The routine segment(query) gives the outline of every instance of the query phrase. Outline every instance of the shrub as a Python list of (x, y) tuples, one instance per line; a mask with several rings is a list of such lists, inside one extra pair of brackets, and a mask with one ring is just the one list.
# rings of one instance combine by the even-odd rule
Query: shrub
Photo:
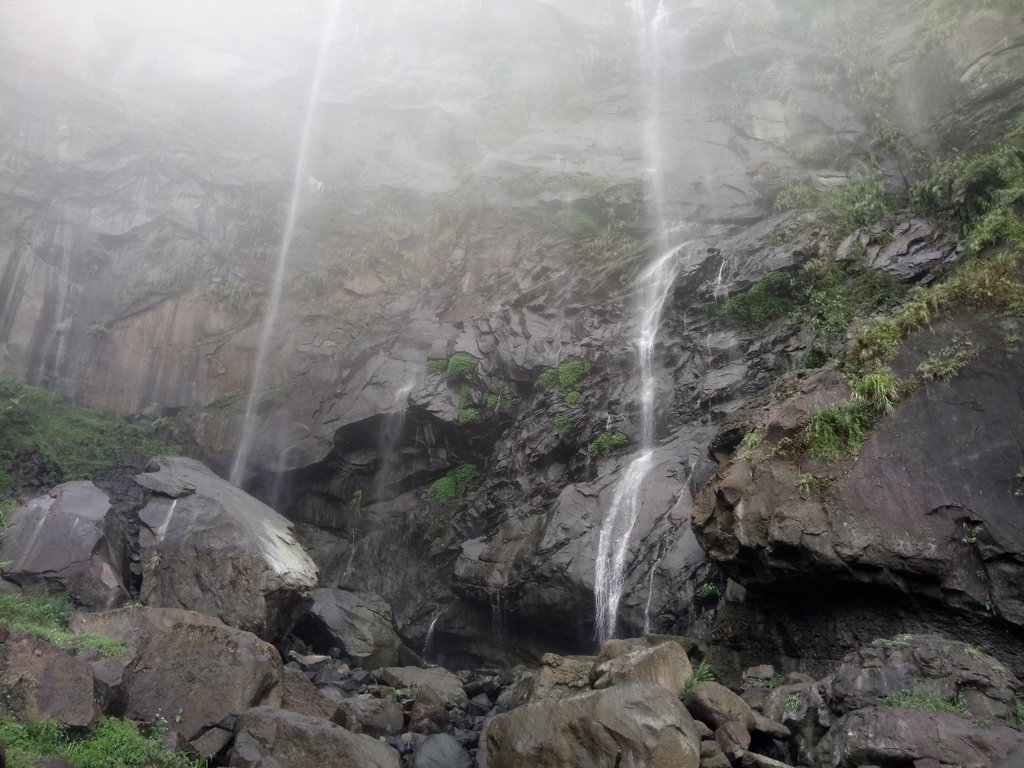
[(61, 647), (79, 649), (95, 649), (105, 656), (117, 656), (126, 652), (125, 646), (118, 641), (93, 633), (76, 634), (63, 626), (76, 609), (66, 597), (53, 597), (46, 595), (0, 595), (0, 627), (33, 635)]
[(476, 372), (479, 360), (471, 354), (464, 352), (457, 352), (448, 358), (446, 369), (446, 378), (450, 381), (456, 381), (465, 379), (471, 376)]
[(707, 599), (719, 593), (718, 586), (711, 582), (705, 582), (700, 584), (695, 591), (695, 596), (699, 599)]
[(977, 356), (977, 350), (974, 344), (967, 340), (959, 339), (952, 344), (936, 352), (932, 352), (918, 367), (918, 371), (924, 380), (948, 380), (958, 373), (969, 362)]
[(892, 371), (886, 370), (867, 374), (853, 381), (852, 386), (854, 400), (867, 404), (877, 413), (886, 413), (891, 411), (899, 398), (899, 385)]
[(553, 422), (556, 429), (561, 432), (565, 431), (569, 428), (570, 424), (568, 416), (563, 413), (555, 415)]
[(493, 393), (488, 393), (485, 399), (486, 407), (491, 410), (495, 410), (497, 407), (499, 399), (498, 395)]
[(804, 180), (796, 180), (788, 183), (776, 194), (773, 207), (775, 213), (780, 213), (790, 210), (816, 208), (821, 199), (821, 194), (814, 189), (810, 181)]
[(921, 688), (910, 690), (901, 688), (881, 698), (881, 703), (885, 706), (897, 708), (911, 708), (931, 712), (951, 712), (963, 714), (967, 714), (968, 710), (966, 700), (962, 692), (958, 693), (952, 700), (947, 700), (936, 692), (926, 690)]
[(476, 466), (470, 463), (464, 462), (451, 469), (442, 477), (435, 481), (428, 490), (426, 499), (436, 502), (447, 502), (464, 495), (472, 482), (476, 479), (478, 472)]
[(724, 302), (718, 310), (719, 315), (751, 326), (760, 327), (791, 313), (797, 308), (791, 275), (783, 271), (768, 273), (743, 293), (735, 296)]
[(580, 401), (581, 395), (580, 391), (573, 390), (566, 393), (565, 398), (566, 404), (570, 406), (574, 405)]
[(802, 439), (809, 454), (823, 461), (835, 462), (843, 452), (855, 458), (859, 453), (865, 434), (871, 423), (873, 414), (872, 406), (865, 403), (849, 401), (841, 401), (816, 411), (802, 431)]
[(613, 433), (604, 433), (592, 440), (588, 446), (588, 453), (592, 458), (597, 459), (607, 456), (614, 451), (622, 448), (629, 444), (628, 438), (623, 432), (615, 432)]
[(446, 372), (448, 367), (448, 361), (445, 359), (428, 359), (426, 365), (427, 373), (434, 375)]
[(478, 409), (470, 407), (459, 408), (457, 415), (457, 422), (461, 427), (479, 421), (480, 413)]
[(861, 370), (869, 370), (889, 362), (897, 355), (903, 340), (903, 333), (894, 321), (887, 319), (877, 318), (856, 332), (847, 346), (847, 359), (850, 364)]
[(570, 390), (585, 376), (590, 372), (590, 364), (584, 361), (578, 360), (573, 360), (562, 363), (558, 368), (558, 382), (563, 389)]
[(549, 389), (555, 386), (558, 382), (558, 373), (556, 369), (551, 368), (546, 370), (540, 374), (535, 383), (535, 388), (539, 390)]

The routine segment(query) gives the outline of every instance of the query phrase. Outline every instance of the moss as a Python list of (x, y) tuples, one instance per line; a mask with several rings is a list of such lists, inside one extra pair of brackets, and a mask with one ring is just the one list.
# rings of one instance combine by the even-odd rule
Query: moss
[(104, 656), (117, 656), (126, 652), (125, 646), (118, 641), (93, 633), (76, 634), (65, 628), (66, 621), (75, 611), (74, 606), (65, 598), (42, 595), (0, 595), (0, 625), (10, 630), (33, 635), (59, 647), (97, 650)]
[(558, 373), (556, 369), (553, 368), (543, 371), (537, 379), (534, 385), (536, 389), (541, 390), (549, 389), (555, 386), (558, 382)]
[(556, 429), (560, 432), (566, 431), (570, 426), (570, 422), (567, 414), (562, 413), (556, 415), (553, 420), (553, 423)]
[(0, 463), (5, 463), (19, 447), (30, 444), (38, 446), (40, 451), (60, 467), (66, 480), (92, 478), (101, 472), (120, 464), (124, 455), (130, 453), (152, 456), (180, 453), (180, 447), (160, 441), (150, 429), (133, 425), (119, 418), (105, 416), (98, 411), (66, 403), (59, 394), (23, 384), (9, 377), (0, 376)]
[(465, 407), (459, 409), (456, 420), (459, 425), (463, 426), (477, 422), (480, 417), (480, 413), (478, 409), (471, 407)]
[(722, 317), (755, 327), (761, 327), (773, 321), (791, 314), (797, 307), (792, 278), (787, 272), (781, 271), (767, 274), (755, 283), (745, 292), (729, 299), (718, 309), (717, 314)]
[(564, 399), (566, 404), (570, 406), (574, 405), (579, 402), (582, 396), (580, 392), (575, 390), (567, 392)]
[(573, 389), (578, 382), (590, 372), (590, 364), (581, 360), (572, 360), (560, 364), (558, 368), (558, 382), (563, 389), (569, 390)]

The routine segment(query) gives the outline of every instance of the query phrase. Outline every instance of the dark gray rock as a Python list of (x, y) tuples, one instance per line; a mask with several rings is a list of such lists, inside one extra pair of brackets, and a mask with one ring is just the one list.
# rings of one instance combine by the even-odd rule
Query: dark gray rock
[(755, 723), (754, 714), (750, 707), (737, 695), (724, 686), (714, 681), (698, 682), (683, 698), (684, 704), (693, 717), (703, 722), (713, 729), (717, 729), (730, 722), (737, 721), (748, 731), (753, 729)]
[(413, 760), (413, 768), (471, 768), (474, 761), (457, 740), (448, 734), (437, 734), (427, 737), (416, 749)]
[(325, 650), (332, 647), (340, 647), (353, 664), (371, 669), (398, 665), (402, 659), (402, 642), (395, 631), (390, 606), (377, 595), (351, 592), (335, 589), (320, 588), (315, 591), (313, 604), (308, 614), (296, 627), (295, 632), (316, 647)]

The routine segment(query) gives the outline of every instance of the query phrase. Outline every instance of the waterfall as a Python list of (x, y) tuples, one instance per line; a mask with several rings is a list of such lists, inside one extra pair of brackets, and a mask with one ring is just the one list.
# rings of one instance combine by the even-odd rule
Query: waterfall
[(664, 254), (639, 277), (637, 296), (640, 324), (639, 335), (635, 340), (638, 355), (641, 397), (641, 450), (631, 462), (617, 486), (610, 506), (601, 525), (595, 570), (596, 634), (600, 644), (615, 635), (619, 603), (624, 585), (629, 539), (641, 508), (643, 483), (653, 464), (656, 437), (655, 422), (655, 377), (653, 367), (653, 348), (664, 305), (675, 277), (677, 259), (684, 245), (680, 245)]
[(383, 501), (388, 487), (395, 475), (394, 454), (401, 445), (404, 431), (408, 396), (416, 382), (408, 382), (395, 392), (394, 401), (396, 410), (394, 415), (387, 417), (381, 430), (378, 442), (378, 448), (380, 456), (380, 466), (374, 478), (374, 498), (377, 503)]
[(642, 505), (644, 482), (653, 465), (656, 440), (655, 417), (655, 379), (653, 363), (653, 350), (664, 306), (676, 275), (678, 258), (686, 243), (669, 248), (668, 242), (673, 228), (669, 226), (661, 163), (658, 117), (660, 113), (664, 26), (667, 16), (664, 0), (630, 0), (639, 30), (640, 66), (644, 84), (644, 99), (648, 117), (644, 126), (644, 148), (648, 169), (652, 215), (651, 226), (658, 233), (659, 257), (636, 279), (636, 315), (640, 330), (634, 341), (637, 351), (640, 391), (640, 449), (625, 471), (614, 492), (611, 504), (601, 524), (595, 568), (595, 634), (600, 645), (614, 636), (617, 628), (618, 610), (625, 579), (629, 540)]
[(244, 480), (258, 422), (256, 410), (264, 383), (268, 353), (280, 308), (282, 292), (303, 189), (308, 184), (306, 167), (315, 114), (316, 104), (322, 84), (333, 31), (336, 26), (341, 0), (332, 0), (318, 49), (315, 68), (299, 140), (296, 163), (286, 221), (278, 254), (267, 308), (264, 318), (243, 423), (242, 433), (234, 457), (229, 478), (231, 483), (240, 486)]
[(429, 655), (432, 649), (435, 627), (441, 615), (439, 610), (434, 616), (429, 624), (424, 643), (422, 654), (423, 663), (429, 663)]

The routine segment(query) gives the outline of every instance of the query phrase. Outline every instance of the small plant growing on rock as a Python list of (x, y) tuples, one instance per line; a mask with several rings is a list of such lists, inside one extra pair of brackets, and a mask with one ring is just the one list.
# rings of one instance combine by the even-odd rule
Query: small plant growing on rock
[(459, 408), (456, 421), (459, 425), (463, 426), (477, 422), (479, 420), (480, 414), (478, 409), (471, 407)]
[(785, 703), (785, 708), (787, 712), (795, 712), (799, 711), (802, 705), (802, 699), (800, 695), (795, 693), (788, 696)]
[(697, 684), (715, 680), (714, 675), (709, 665), (705, 661), (701, 661), (695, 670), (693, 675), (684, 682), (683, 694), (689, 693)]
[(567, 430), (570, 425), (569, 419), (567, 414), (561, 413), (554, 416), (553, 422), (556, 429), (561, 432)]
[(573, 390), (566, 393), (565, 398), (566, 404), (572, 406), (579, 402), (581, 395), (580, 391)]
[(717, 588), (712, 582), (703, 582), (694, 590), (694, 596), (700, 599), (704, 599), (709, 597), (717, 592)]
[(766, 432), (766, 428), (760, 427), (747, 432), (743, 437), (738, 447), (736, 454), (736, 459), (748, 461), (753, 459), (757, 447), (763, 442)]
[(853, 381), (852, 386), (854, 399), (868, 405), (877, 413), (887, 413), (892, 411), (895, 403), (899, 400), (899, 384), (894, 374), (888, 370), (868, 374)]
[(471, 354), (464, 352), (457, 352), (448, 358), (446, 369), (446, 377), (448, 381), (457, 381), (464, 380), (472, 375), (476, 372), (479, 360)]
[(966, 699), (961, 691), (951, 700), (945, 699), (935, 691), (928, 690), (924, 688), (916, 688), (911, 690), (903, 689), (897, 690), (883, 697), (880, 702), (885, 706), (896, 708), (910, 708), (930, 712), (952, 712), (962, 714), (967, 714), (968, 710)]
[(950, 379), (972, 360), (977, 356), (977, 350), (974, 344), (967, 340), (957, 339), (954, 343), (936, 352), (930, 353), (925, 361), (919, 365), (918, 370), (924, 380), (946, 380)]
[(535, 383), (535, 389), (544, 390), (554, 387), (558, 382), (558, 373), (556, 369), (552, 368), (544, 371), (538, 377)]
[(589, 443), (588, 448), (588, 452), (592, 459), (599, 459), (605, 457), (618, 450), (625, 447), (629, 441), (627, 436), (621, 432), (614, 432), (612, 433), (603, 433)]
[(558, 381), (561, 387), (567, 390), (573, 389), (578, 382), (589, 373), (591, 369), (590, 364), (585, 361), (579, 360), (570, 360), (559, 365), (558, 370)]
[(469, 486), (477, 477), (478, 471), (475, 465), (464, 462), (451, 469), (446, 475), (435, 481), (428, 490), (427, 497), (429, 501), (445, 503), (465, 494)]

